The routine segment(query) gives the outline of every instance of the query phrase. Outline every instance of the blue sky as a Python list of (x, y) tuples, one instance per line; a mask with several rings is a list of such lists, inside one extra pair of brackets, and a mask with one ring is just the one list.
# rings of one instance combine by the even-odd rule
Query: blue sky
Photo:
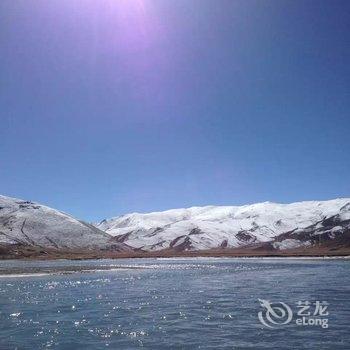
[(133, 211), (143, 212), (198, 205), (231, 205), (265, 201), (287, 202), (350, 196), (350, 151), (350, 1), (258, 0), (180, 0), (174, 1), (152, 0), (1, 0), (0, 5), (0, 194), (38, 201), (70, 213), (80, 218), (93, 221)]

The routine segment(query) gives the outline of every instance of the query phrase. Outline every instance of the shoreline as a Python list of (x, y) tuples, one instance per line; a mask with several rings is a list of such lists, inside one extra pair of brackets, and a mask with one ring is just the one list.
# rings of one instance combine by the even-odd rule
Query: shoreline
[(110, 259), (114, 260), (125, 259), (137, 259), (158, 258), (163, 259), (190, 258), (281, 258), (325, 258), (330, 259), (341, 258), (343, 259), (350, 258), (350, 251), (317, 253), (315, 252), (297, 252), (293, 251), (283, 252), (231, 252), (193, 251), (192, 251), (178, 253), (178, 252), (169, 253), (157, 252), (133, 253), (112, 253), (104, 254), (73, 252), (58, 252), (41, 255), (42, 254), (25, 254), (20, 256), (11, 254), (3, 256), (0, 256), (0, 261), (43, 261), (66, 260), (74, 261), (89, 260), (95, 260)]
[(166, 249), (149, 252), (140, 250), (120, 251), (93, 249), (89, 249), (83, 250), (79, 249), (58, 249), (24, 245), (2, 245), (0, 251), (0, 260), (56, 260), (60, 259), (71, 260), (129, 259), (138, 258), (191, 258), (200, 257), (207, 258), (211, 257), (224, 258), (258, 258), (262, 257), (267, 258), (278, 257), (276, 258), (295, 257), (305, 258), (308, 257), (320, 258), (327, 257), (345, 257), (350, 256), (350, 246), (316, 246), (282, 250), (273, 249), (267, 246), (253, 246), (242, 248), (217, 248), (205, 250), (186, 250)]
[(41, 266), (25, 267), (10, 267), (0, 268), (0, 278), (9, 277), (28, 277), (33, 276), (56, 275), (64, 275), (78, 273), (98, 272), (118, 270), (141, 269), (144, 267), (130, 266), (106, 266), (100, 265), (88, 266), (47, 266), (39, 267)]

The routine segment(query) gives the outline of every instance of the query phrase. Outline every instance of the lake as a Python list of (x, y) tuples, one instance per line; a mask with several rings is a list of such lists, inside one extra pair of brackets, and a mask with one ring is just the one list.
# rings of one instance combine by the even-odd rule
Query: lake
[[(144, 259), (69, 261), (0, 261), (0, 268), (14, 269), (35, 268), (35, 273), (24, 275), (19, 273), (0, 276), (0, 349), (131, 349), (350, 349), (350, 261), (345, 259), (237, 259), (194, 258), (190, 259)], [(88, 268), (92, 271), (69, 273), (69, 266), (79, 266)], [(58, 274), (47, 274), (47, 268), (60, 268)], [(115, 269), (98, 271), (99, 267)]]

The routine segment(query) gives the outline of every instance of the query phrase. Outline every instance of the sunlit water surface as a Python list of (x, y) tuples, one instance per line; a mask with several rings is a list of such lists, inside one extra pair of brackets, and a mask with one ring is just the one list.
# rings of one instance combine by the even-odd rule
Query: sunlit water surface
[[(350, 278), (349, 274), (350, 261), (342, 260), (212, 259), (131, 259), (123, 260), (29, 262), (17, 261), (0, 261), (0, 267), (86, 265), (110, 265), (125, 266), (126, 269), (55, 275), (8, 276), (0, 278), (0, 349), (40, 349), (45, 348), (68, 349), (132, 349), (136, 348), (157, 349), (350, 349)], [(318, 326), (297, 326), (294, 321), (274, 329), (267, 329), (258, 321), (258, 313), (261, 309), (258, 298), (288, 303), (295, 312), (297, 300), (328, 301), (328, 329)], [(127, 269), (138, 265), (140, 269)]]

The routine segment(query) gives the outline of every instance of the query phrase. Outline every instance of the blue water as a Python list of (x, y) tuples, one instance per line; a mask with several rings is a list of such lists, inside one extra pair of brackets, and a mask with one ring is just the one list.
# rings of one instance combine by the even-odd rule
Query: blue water
[[(350, 276), (349, 271), (350, 261), (335, 260), (227, 259), (135, 259), (131, 260), (107, 260), (74, 262), (64, 261), (43, 262), (3, 261), (0, 266), (13, 266), (118, 265), (127, 267), (122, 270), (53, 275), (0, 278), (0, 349), (125, 349), (298, 349), (350, 349)], [(297, 326), (294, 319), (289, 324), (270, 329), (262, 325), (258, 318), (258, 312), (262, 310), (258, 298), (277, 302), (282, 301), (288, 304), (295, 313), (297, 300), (328, 301), (328, 329), (317, 326)], [(141, 269), (128, 269), (129, 266), (139, 266)]]

